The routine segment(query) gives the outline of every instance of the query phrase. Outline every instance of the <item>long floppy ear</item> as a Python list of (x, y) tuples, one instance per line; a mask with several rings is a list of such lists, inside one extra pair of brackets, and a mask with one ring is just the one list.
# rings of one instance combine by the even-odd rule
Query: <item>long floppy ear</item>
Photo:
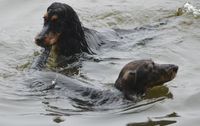
[(129, 70), (125, 72), (122, 78), (121, 84), (121, 88), (125, 90), (124, 91), (132, 90), (132, 88), (134, 88), (136, 84), (137, 80), (137, 71), (135, 70)]
[(133, 88), (135, 87), (137, 80), (137, 71), (135, 70), (128, 70), (128, 72), (127, 70), (123, 76), (123, 77), (122, 86), (123, 84), (122, 89), (123, 89), (122, 91), (126, 99), (134, 101), (136, 98), (136, 92)]
[(137, 100), (136, 99), (136, 92), (133, 90), (131, 89), (136, 85), (137, 79), (137, 74), (136, 70), (132, 71), (134, 70), (129, 70), (131, 71), (128, 71), (124, 74), (123, 79), (125, 79), (126, 82), (123, 88), (122, 88), (123, 90), (122, 91), (126, 99), (133, 101)]
[(67, 17), (66, 24), (67, 22), (67, 26), (66, 30), (67, 28), (71, 34), (69, 35), (73, 35), (73, 37), (76, 41), (77, 39), (80, 44), (79, 47), (80, 45), (80, 50), (84, 52), (86, 52), (90, 54), (94, 53), (93, 52), (89, 47), (87, 42), (86, 41), (84, 31), (80, 20), (77, 14), (74, 9), (70, 6), (66, 4), (64, 4), (65, 8), (66, 8), (65, 11), (65, 16)]
[(66, 19), (68, 26), (68, 30), (70, 27), (70, 29), (76, 36), (76, 38), (77, 36), (79, 40), (80, 39), (84, 37), (85, 37), (83, 31), (81, 23), (77, 14), (74, 9), (70, 6), (66, 4), (63, 4), (65, 8), (65, 16), (67, 17)]

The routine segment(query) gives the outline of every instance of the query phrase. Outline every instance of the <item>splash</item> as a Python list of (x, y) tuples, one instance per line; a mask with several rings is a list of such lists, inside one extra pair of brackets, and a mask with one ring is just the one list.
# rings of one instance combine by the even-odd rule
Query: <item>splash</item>
[(185, 13), (187, 14), (191, 14), (195, 17), (198, 18), (196, 17), (200, 17), (200, 9), (198, 9), (190, 3), (188, 2), (186, 2), (182, 8), (178, 8), (177, 13), (178, 17), (179, 16)]

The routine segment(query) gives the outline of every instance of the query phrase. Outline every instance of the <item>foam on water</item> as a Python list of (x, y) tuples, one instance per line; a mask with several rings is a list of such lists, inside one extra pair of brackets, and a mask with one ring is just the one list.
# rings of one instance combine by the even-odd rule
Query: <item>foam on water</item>
[(188, 2), (186, 2), (183, 7), (183, 9), (187, 12), (185, 13), (190, 13), (194, 15), (195, 17), (199, 17), (200, 15), (200, 9), (198, 9), (190, 3)]
[(187, 14), (191, 14), (196, 18), (200, 16), (200, 9), (198, 9), (193, 5), (189, 2), (186, 2), (183, 6), (182, 8), (178, 8), (177, 13), (177, 15), (181, 15), (185, 13)]

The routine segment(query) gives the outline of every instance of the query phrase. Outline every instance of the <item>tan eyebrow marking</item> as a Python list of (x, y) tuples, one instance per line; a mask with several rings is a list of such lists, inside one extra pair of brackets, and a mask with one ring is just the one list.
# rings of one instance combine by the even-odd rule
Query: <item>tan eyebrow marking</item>
[(43, 17), (45, 19), (49, 18), (48, 17), (48, 13), (46, 12)]
[(54, 21), (58, 19), (58, 16), (56, 15), (54, 15), (51, 17), (51, 21)]

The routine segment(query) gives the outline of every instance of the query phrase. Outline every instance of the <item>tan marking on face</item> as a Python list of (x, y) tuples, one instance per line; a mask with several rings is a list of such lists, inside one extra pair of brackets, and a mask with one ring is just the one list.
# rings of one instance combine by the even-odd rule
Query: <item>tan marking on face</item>
[(56, 15), (54, 15), (51, 17), (51, 21), (54, 21), (58, 19), (58, 16)]
[(48, 13), (46, 12), (43, 17), (44, 19), (48, 19)]
[(53, 33), (51, 32), (45, 36), (45, 44), (48, 45), (53, 45), (57, 43), (58, 41), (58, 39), (60, 35), (60, 33)]

